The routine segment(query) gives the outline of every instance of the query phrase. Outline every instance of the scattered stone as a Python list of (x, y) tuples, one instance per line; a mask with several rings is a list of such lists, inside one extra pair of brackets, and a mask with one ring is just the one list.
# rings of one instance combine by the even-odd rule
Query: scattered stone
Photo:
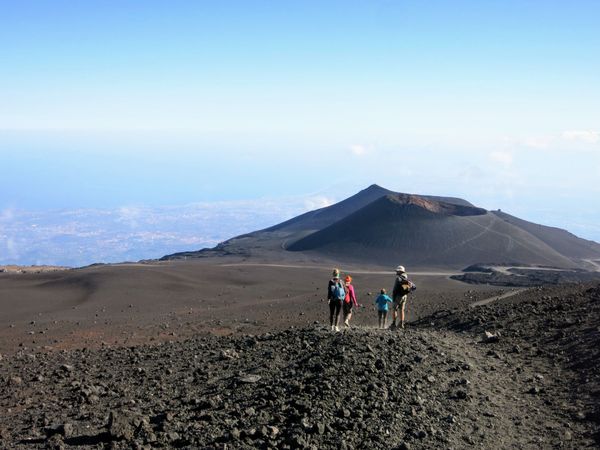
[(278, 427), (274, 426), (267, 426), (268, 436), (269, 438), (274, 439), (279, 435), (280, 431)]
[(482, 337), (482, 342), (487, 343), (491, 343), (498, 342), (500, 338), (500, 334), (498, 333), (494, 334), (488, 331), (485, 331), (483, 336)]
[(571, 441), (573, 438), (572, 433), (568, 430), (566, 431), (565, 431), (563, 435), (563, 439), (566, 441)]
[[(331, 333), (325, 325), (279, 331), (252, 337), (236, 331), (230, 338), (199, 334), (187, 340), (140, 346), (119, 345), (112, 348), (44, 352), (40, 347), (22, 349), (0, 364), (0, 378), (5, 394), (0, 426), (10, 430), (0, 436), (0, 448), (82, 447), (115, 449), (178, 448), (352, 449), (357, 448), (489, 448), (501, 437), (503, 445), (510, 448), (585, 447), (596, 418), (596, 359), (576, 358), (576, 345), (582, 341), (573, 331), (584, 329), (596, 334), (595, 315), (572, 315), (585, 318), (581, 328), (572, 327), (563, 335), (552, 328), (561, 310), (546, 311), (541, 303), (530, 321), (520, 323), (518, 313), (531, 305), (521, 301), (504, 310), (496, 304), (436, 317), (435, 327), (415, 321), (406, 333), (388, 333), (358, 326), (343, 333)], [(584, 368), (581, 385), (566, 397), (558, 388), (564, 368), (575, 364)], [(473, 346), (486, 327), (502, 330), (501, 345)], [(564, 415), (579, 412), (581, 421), (571, 426)], [(485, 357), (487, 351), (503, 352), (501, 361)], [(10, 380), (18, 375), (26, 382), (39, 381), (22, 387)], [(517, 342), (524, 347), (523, 354), (509, 351)], [(179, 331), (178, 315), (173, 315), (171, 329)], [(538, 440), (535, 433), (545, 426), (549, 431)], [(566, 340), (570, 345), (560, 352), (555, 345)], [(534, 388), (534, 398), (522, 393)]]
[(468, 398), (468, 393), (464, 390), (460, 389), (456, 391), (454, 395), (455, 398), (463, 400)]
[(226, 349), (222, 351), (221, 354), (222, 359), (237, 359), (241, 356), (235, 350), (231, 349)]
[(254, 374), (251, 374), (247, 375), (239, 376), (238, 381), (242, 383), (251, 384), (256, 383), (261, 380), (261, 376), (259, 375)]
[(325, 432), (325, 424), (321, 422), (319, 422), (315, 424), (313, 428), (314, 433), (321, 435), (323, 435)]
[(66, 364), (64, 364), (60, 366), (60, 369), (64, 371), (65, 372), (71, 372), (75, 369), (74, 368), (72, 365)]
[(65, 450), (66, 448), (63, 438), (63, 436), (59, 434), (55, 434), (46, 440), (46, 449), (51, 450)]
[(61, 425), (61, 433), (64, 437), (68, 439), (74, 436), (74, 427), (72, 423), (67, 422)]
[(110, 413), (108, 425), (107, 424), (108, 431), (112, 439), (119, 440), (130, 440), (133, 438), (135, 429), (124, 414), (116, 411), (111, 411)]
[(167, 437), (170, 442), (175, 442), (179, 440), (180, 438), (180, 437), (179, 433), (173, 431), (168, 433), (167, 432)]
[(533, 386), (527, 391), (529, 394), (536, 395), (540, 394), (541, 390), (538, 386)]

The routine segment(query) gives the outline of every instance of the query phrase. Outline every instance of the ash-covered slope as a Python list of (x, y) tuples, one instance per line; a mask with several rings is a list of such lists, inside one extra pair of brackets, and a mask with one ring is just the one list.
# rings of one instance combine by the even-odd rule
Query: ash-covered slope
[[(374, 184), (348, 198), (330, 206), (308, 212), (284, 222), (265, 229), (234, 237), (219, 244), (211, 249), (204, 249), (197, 251), (181, 252), (164, 256), (160, 260), (189, 259), (214, 256), (242, 256), (247, 257), (268, 255), (272, 257), (278, 253), (281, 257), (281, 250), (287, 248), (288, 243), (296, 241), (314, 232), (327, 227), (341, 220), (375, 201), (387, 195), (397, 194), (378, 185)], [(459, 198), (422, 195), (420, 198), (443, 202), (461, 206), (474, 206), (467, 201)]]
[[(529, 292), (510, 303), (441, 313), (427, 318), (403, 331), (352, 328), (335, 334), (320, 325), (255, 336), (205, 337), (153, 346), (29, 354), (0, 358), (0, 409), (0, 448), (32, 449), (43, 448), (239, 448), (324, 449), (357, 448), (394, 449), (479, 448), (483, 449), (514, 448), (528, 449), (591, 448), (598, 445), (598, 389), (600, 289), (564, 288)], [(481, 339), (484, 331), (500, 332), (495, 339)]]
[(600, 259), (600, 244), (582, 239), (564, 230), (531, 223), (498, 211), (489, 212), (459, 198), (394, 193), (377, 185), (373, 185), (349, 198), (328, 207), (309, 212), (272, 227), (232, 238), (211, 249), (178, 253), (165, 256), (160, 260), (187, 259), (216, 256), (254, 257), (265, 260), (302, 260), (327, 257), (335, 260), (382, 265), (395, 265), (401, 262), (413, 266), (460, 269), (474, 264), (527, 265), (596, 270)]
[(503, 220), (520, 228), (528, 232), (553, 248), (562, 254), (571, 258), (580, 259), (600, 259), (600, 244), (593, 241), (580, 238), (569, 232), (559, 228), (546, 226), (530, 222), (516, 217), (500, 211), (490, 211)]
[(286, 221), (266, 229), (265, 231), (272, 231), (285, 230), (289, 231), (312, 230), (318, 230), (330, 225), (360, 209), (377, 199), (393, 192), (374, 184), (352, 196), (335, 204), (305, 213)]
[[(285, 230), (289, 231), (312, 230), (320, 230), (346, 217), (373, 202), (387, 195), (398, 194), (375, 184), (342, 201), (330, 206), (311, 211), (269, 228), (265, 231), (272, 231)], [(423, 195), (421, 198), (464, 206), (474, 206), (465, 200), (459, 198), (449, 197), (442, 197)]]
[(313, 251), (345, 259), (359, 259), (389, 264), (401, 261), (413, 266), (461, 267), (478, 262), (505, 264), (539, 264), (557, 267), (576, 267), (576, 263), (528, 232), (480, 208), (456, 205), (404, 194), (392, 194), (381, 198), (332, 225), (299, 240), (287, 248), (292, 251)]
[[(554, 287), (529, 289), (515, 296), (484, 306), (464, 310), (442, 311), (412, 324), (425, 329), (447, 330), (482, 336), (486, 331), (497, 335), (498, 341), (494, 343), (494, 356), (503, 360), (508, 364), (519, 367), (517, 360), (525, 362), (523, 367), (535, 365), (536, 359), (546, 360), (545, 372), (539, 369), (527, 394), (536, 396), (540, 395), (548, 397), (547, 404), (558, 412), (566, 423), (587, 422), (592, 428), (585, 434), (596, 443), (589, 446), (597, 449), (600, 444), (600, 404), (598, 400), (600, 393), (600, 295), (600, 284), (573, 284)], [(566, 448), (584, 448), (583, 443), (565, 442)], [(570, 434), (563, 435), (566, 441), (570, 441)]]

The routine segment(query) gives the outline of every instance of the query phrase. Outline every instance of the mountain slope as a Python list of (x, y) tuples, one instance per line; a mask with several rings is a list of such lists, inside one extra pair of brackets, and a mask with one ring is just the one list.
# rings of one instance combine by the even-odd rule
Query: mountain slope
[[(397, 194), (397, 193), (374, 184), (367, 188), (348, 198), (333, 205), (308, 212), (272, 227), (268, 228), (263, 231), (280, 231), (319, 230), (328, 226), (342, 219), (364, 207), (376, 200), (387, 195)], [(459, 198), (422, 195), (421, 197), (427, 199), (465, 206), (474, 206), (465, 200)]]
[(500, 211), (492, 211), (490, 212), (508, 223), (512, 224), (528, 232), (553, 248), (562, 254), (571, 258), (581, 259), (592, 258), (600, 258), (600, 244), (593, 241), (582, 239), (567, 231), (559, 228), (546, 226), (534, 223), (521, 219)]
[(463, 206), (429, 200), (416, 196), (397, 194), (383, 197), (364, 208), (332, 225), (299, 240), (287, 248), (292, 251), (313, 251), (345, 259), (359, 259), (388, 264), (404, 263), (412, 265), (460, 268), (475, 262), (506, 264), (539, 264), (558, 267), (576, 267), (574, 262), (528, 232), (499, 218), (483, 209), (470, 206)]
[[(161, 257), (161, 260), (193, 259), (202, 257), (221, 256), (231, 256), (273, 258), (285, 256), (281, 250), (287, 248), (288, 243), (294, 242), (314, 232), (327, 227), (370, 204), (374, 201), (387, 195), (397, 194), (378, 185), (374, 184), (348, 198), (332, 205), (305, 213), (289, 220), (265, 229), (234, 237), (223, 242), (211, 249), (204, 249), (196, 251), (181, 252)], [(418, 197), (435, 201), (441, 201), (462, 206), (473, 206), (467, 200), (451, 197), (425, 196)]]
[(563, 268), (586, 268), (594, 270), (600, 257), (600, 244), (582, 239), (564, 230), (532, 223), (499, 211), (485, 211), (460, 198), (395, 193), (377, 185), (373, 185), (336, 204), (303, 214), (272, 227), (232, 238), (219, 244), (215, 248), (167, 255), (161, 260), (186, 259), (216, 256), (229, 256), (270, 260), (289, 260), (328, 259), (383, 265), (404, 263), (414, 266), (460, 269), (472, 264), (529, 265)]

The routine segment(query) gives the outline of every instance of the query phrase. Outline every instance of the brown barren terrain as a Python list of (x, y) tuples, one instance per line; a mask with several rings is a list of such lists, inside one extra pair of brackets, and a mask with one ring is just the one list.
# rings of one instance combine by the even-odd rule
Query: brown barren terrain
[[(332, 266), (290, 261), (275, 263), (256, 263), (234, 258), (189, 260), (144, 264), (100, 265), (80, 269), (38, 274), (0, 274), (0, 352), (11, 353), (24, 349), (61, 349), (79, 347), (118, 346), (182, 338), (204, 333), (224, 335), (244, 333), (258, 333), (328, 321), (326, 290)], [(413, 277), (418, 289), (408, 305), (409, 319), (417, 318), (441, 308), (465, 305), (502, 292), (500, 287), (472, 286), (447, 278), (454, 273), (418, 269)], [(376, 319), (372, 303), (380, 288), (392, 289), (394, 279), (393, 269), (378, 267), (342, 267), (342, 272), (352, 274), (359, 302), (364, 305), (355, 315), (354, 325), (375, 325)]]

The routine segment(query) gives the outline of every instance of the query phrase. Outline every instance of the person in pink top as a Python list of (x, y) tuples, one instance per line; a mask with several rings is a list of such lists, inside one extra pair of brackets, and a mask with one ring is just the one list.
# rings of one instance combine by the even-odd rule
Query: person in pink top
[(358, 305), (353, 285), (351, 284), (352, 280), (351, 276), (347, 275), (344, 280), (345, 281), (346, 295), (343, 305), (344, 323), (345, 327), (350, 327), (349, 323), (352, 317), (352, 313), (353, 307), (358, 307)]

